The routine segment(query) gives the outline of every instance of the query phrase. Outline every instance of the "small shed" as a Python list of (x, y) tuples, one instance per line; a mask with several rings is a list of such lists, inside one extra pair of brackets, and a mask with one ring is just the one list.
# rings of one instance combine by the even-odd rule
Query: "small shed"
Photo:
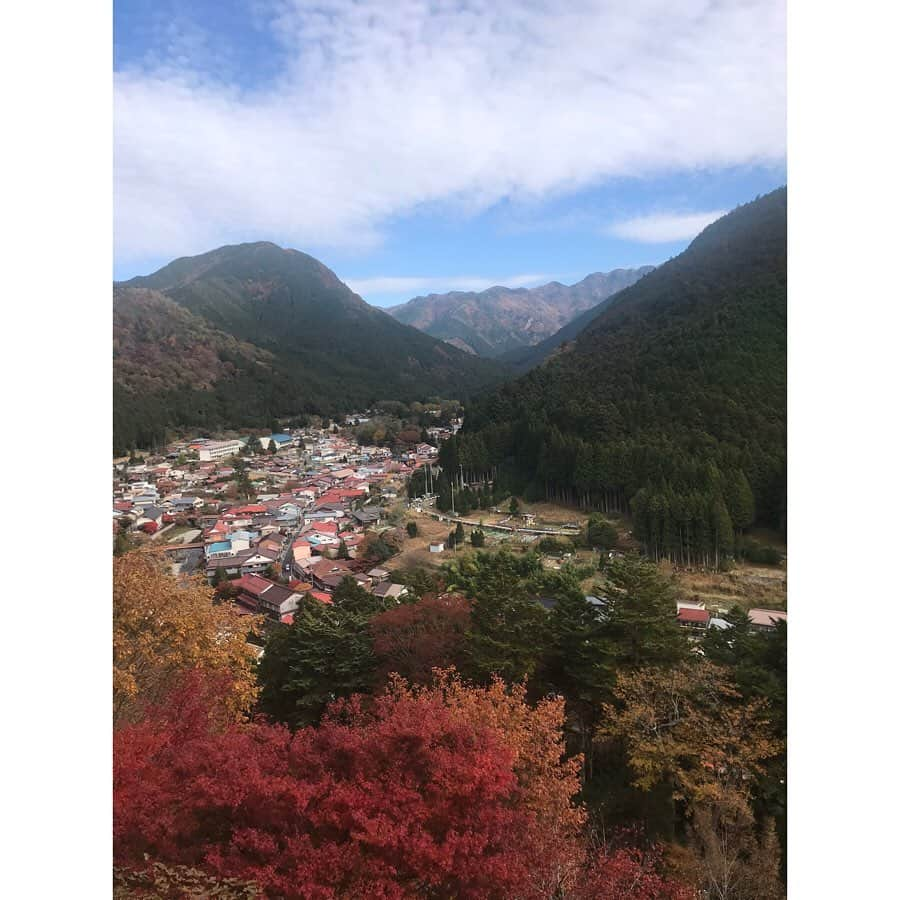
[(708, 627), (710, 619), (710, 614), (707, 610), (693, 607), (683, 606), (677, 611), (677, 622), (683, 627), (704, 629)]
[(434, 541), (429, 544), (429, 552), (434, 553), (442, 553), (445, 548), (444, 541)]

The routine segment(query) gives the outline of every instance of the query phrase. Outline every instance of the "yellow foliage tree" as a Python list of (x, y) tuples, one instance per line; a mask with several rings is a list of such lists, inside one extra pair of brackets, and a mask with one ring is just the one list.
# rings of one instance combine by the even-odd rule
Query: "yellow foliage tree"
[(225, 707), (238, 718), (251, 706), (256, 694), (255, 669), (256, 654), (246, 641), (249, 633), (258, 633), (262, 619), (240, 615), (231, 603), (214, 604), (212, 590), (199, 578), (181, 579), (169, 574), (159, 553), (134, 551), (113, 560), (113, 715), (115, 724), (134, 719), (145, 705), (159, 700), (181, 673), (192, 669), (229, 675), (231, 686), (229, 693), (222, 698)]
[(726, 669), (699, 658), (667, 669), (649, 668), (619, 673), (614, 691), (617, 703), (604, 706), (605, 720), (598, 729), (598, 737), (619, 741), (625, 748), (635, 787), (649, 791), (661, 782), (671, 785), (673, 798), (684, 804), (694, 856), (692, 864), (706, 896), (720, 900), (776, 900), (784, 894), (778, 876), (779, 856), (770, 821), (757, 828), (750, 802), (766, 761), (780, 752), (783, 745), (771, 735), (765, 701), (743, 701)]

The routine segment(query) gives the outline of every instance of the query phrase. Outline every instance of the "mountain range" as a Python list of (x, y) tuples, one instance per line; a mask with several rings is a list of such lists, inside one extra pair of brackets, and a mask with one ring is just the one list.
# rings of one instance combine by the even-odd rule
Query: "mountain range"
[(114, 284), (114, 450), (119, 453), (136, 446), (153, 446), (163, 442), (167, 429), (267, 427), (278, 418), (304, 413), (335, 414), (368, 407), (380, 399), (412, 400), (439, 397), (463, 399), (476, 390), (499, 380), (505, 371), (499, 364), (466, 353), (401, 322), (364, 302), (329, 269), (309, 255), (264, 241), (223, 247), (202, 255), (178, 259), (153, 274)]
[(555, 281), (532, 289), (496, 286), (480, 292), (454, 292), (417, 297), (386, 310), (398, 320), (473, 354), (494, 358), (536, 345), (550, 338), (579, 314), (598, 307), (606, 299), (637, 281), (652, 270), (652, 265), (634, 269), (616, 269), (607, 273), (597, 272), (570, 286)]

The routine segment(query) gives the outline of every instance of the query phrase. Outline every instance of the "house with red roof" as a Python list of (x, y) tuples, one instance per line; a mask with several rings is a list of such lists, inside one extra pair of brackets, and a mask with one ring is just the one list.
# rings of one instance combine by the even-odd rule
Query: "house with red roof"
[(304, 533), (315, 533), (328, 536), (336, 536), (339, 531), (337, 522), (327, 521), (321, 522), (314, 522), (306, 529), (304, 529)]
[(704, 630), (708, 628), (710, 619), (710, 614), (706, 609), (695, 606), (681, 606), (677, 611), (676, 617), (679, 625), (685, 628), (690, 629)]
[(296, 611), (302, 595), (286, 587), (254, 574), (245, 574), (233, 584), (240, 589), (237, 601), (240, 605), (253, 611), (258, 611), (274, 618), (280, 618), (284, 615)]
[(338, 560), (323, 559), (308, 568), (307, 572), (316, 588), (331, 593), (345, 577), (353, 575), (353, 570), (346, 560)]
[(269, 509), (263, 504), (252, 504), (230, 508), (222, 515), (226, 518), (232, 518), (236, 517), (243, 518), (254, 515), (267, 513)]

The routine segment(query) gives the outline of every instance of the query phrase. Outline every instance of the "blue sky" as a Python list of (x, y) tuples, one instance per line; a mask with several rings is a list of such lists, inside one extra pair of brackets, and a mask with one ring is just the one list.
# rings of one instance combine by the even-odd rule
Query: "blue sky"
[(783, 0), (635, 0), (631, 2), (463, 0), (251, 0), (228, 2), (120, 0), (115, 5), (115, 278), (150, 272), (174, 258), (241, 241), (269, 240), (309, 252), (327, 264), (369, 302), (389, 306), (421, 293), (578, 280), (591, 272), (664, 261), (682, 250), (710, 219), (785, 182), (785, 21)]

